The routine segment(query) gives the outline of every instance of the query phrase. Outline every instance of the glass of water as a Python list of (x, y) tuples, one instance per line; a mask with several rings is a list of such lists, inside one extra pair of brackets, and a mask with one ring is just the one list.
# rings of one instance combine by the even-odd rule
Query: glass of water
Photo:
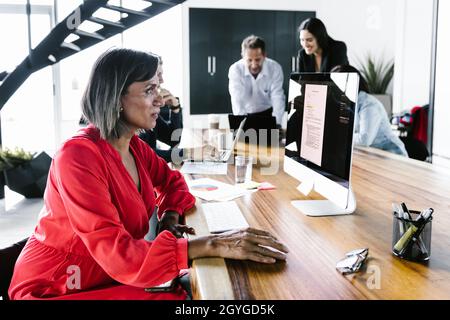
[(236, 184), (241, 183), (248, 182), (252, 180), (252, 171), (253, 157), (249, 156), (235, 156), (235, 182)]

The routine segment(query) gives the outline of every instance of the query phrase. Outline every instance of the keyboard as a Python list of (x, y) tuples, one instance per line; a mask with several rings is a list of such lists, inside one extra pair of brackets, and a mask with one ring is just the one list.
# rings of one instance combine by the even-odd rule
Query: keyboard
[(249, 227), (247, 222), (241, 211), (235, 201), (229, 201), (227, 202), (207, 203), (203, 203), (202, 207), (204, 214), (210, 233), (218, 233), (235, 229), (239, 229)]
[(185, 162), (180, 170), (181, 173), (188, 174), (193, 174), (214, 175), (227, 175), (227, 163), (217, 162)]

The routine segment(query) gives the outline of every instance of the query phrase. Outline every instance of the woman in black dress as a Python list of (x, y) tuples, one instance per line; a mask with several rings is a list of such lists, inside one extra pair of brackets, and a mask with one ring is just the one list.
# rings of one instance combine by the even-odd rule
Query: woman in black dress
[(348, 64), (347, 49), (344, 42), (333, 40), (328, 34), (325, 26), (322, 21), (316, 18), (309, 18), (301, 23), (298, 29), (300, 34), (300, 41), (302, 48), (299, 52), (299, 61), (298, 72), (330, 72), (333, 67), (339, 65), (344, 65)]

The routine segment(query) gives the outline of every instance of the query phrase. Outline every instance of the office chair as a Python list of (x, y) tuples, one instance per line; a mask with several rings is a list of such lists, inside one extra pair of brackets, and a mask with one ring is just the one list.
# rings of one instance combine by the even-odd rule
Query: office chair
[(427, 146), (421, 141), (412, 137), (407, 137), (409, 136), (405, 137), (400, 137), (400, 139), (404, 144), (409, 157), (410, 158), (422, 161), (426, 161), (426, 160), (430, 155), (428, 151)]
[(412, 108), (407, 119), (409, 121), (403, 121), (403, 125), (405, 126), (406, 136), (400, 137), (400, 138), (404, 144), (409, 157), (415, 159), (419, 160), (424, 161), (430, 156), (427, 146), (428, 134), (428, 120), (429, 104), (424, 106), (416, 106)]
[(0, 249), (0, 296), (4, 300), (9, 300), (8, 291), (9, 286), (11, 281), (15, 264), (17, 259), (25, 245), (28, 239), (28, 238), (25, 239), (10, 246), (6, 248)]

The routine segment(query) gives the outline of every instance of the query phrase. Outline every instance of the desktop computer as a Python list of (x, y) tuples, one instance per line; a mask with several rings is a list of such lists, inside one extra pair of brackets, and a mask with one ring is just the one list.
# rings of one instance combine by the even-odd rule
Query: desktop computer
[(351, 186), (351, 171), (354, 125), (358, 94), (359, 76), (355, 73), (294, 73), (290, 75), (288, 101), (290, 108), (288, 116), (284, 162), (284, 171), (301, 182), (298, 188), (303, 194), (307, 195), (313, 190), (321, 194), (327, 200), (300, 200), (292, 201), (293, 205), (303, 213), (312, 216), (322, 216), (348, 214), (353, 213), (356, 208), (356, 202)]

